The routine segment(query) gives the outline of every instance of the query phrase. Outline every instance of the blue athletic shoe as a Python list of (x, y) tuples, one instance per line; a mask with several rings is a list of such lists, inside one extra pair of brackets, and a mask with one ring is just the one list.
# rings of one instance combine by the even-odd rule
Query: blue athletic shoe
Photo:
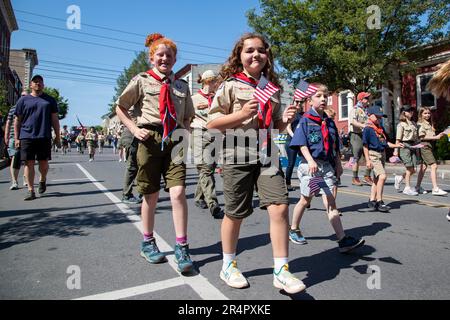
[(293, 230), (291, 228), (289, 231), (289, 238), (293, 243), (298, 244), (303, 244), (301, 245), (307, 244), (307, 242), (300, 230), (301, 229), (297, 229)]
[(160, 252), (158, 247), (157, 247), (155, 239), (152, 239), (147, 241), (143, 241), (141, 245), (141, 250), (140, 255), (146, 259), (149, 263), (155, 264), (167, 261), (167, 260), (164, 254)]
[(180, 273), (187, 273), (192, 271), (194, 265), (190, 257), (189, 252), (189, 245), (187, 244), (178, 244), (178, 242), (175, 246), (174, 252), (175, 256), (175, 261), (178, 265), (178, 268), (177, 268)]

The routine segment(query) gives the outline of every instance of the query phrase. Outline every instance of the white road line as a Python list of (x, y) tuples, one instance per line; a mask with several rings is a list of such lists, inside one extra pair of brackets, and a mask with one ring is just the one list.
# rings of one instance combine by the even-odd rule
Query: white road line
[[(190, 277), (184, 277), (180, 275), (181, 284), (186, 284), (192, 287), (192, 288), (203, 300), (229, 300), (222, 292), (211, 284), (208, 279), (200, 274)], [(94, 178), (84, 167), (77, 163), (78, 168), (85, 174), (88, 179), (112, 201), (124, 214), (126, 214), (128, 219), (133, 222), (134, 226), (142, 233), (141, 219), (125, 204), (105, 187)], [(158, 243), (159, 250), (166, 252), (173, 252), (173, 248), (154, 231), (154, 235)], [(176, 264), (171, 257), (173, 253), (168, 256), (168, 264), (178, 273)]]
[(175, 278), (143, 285), (129, 288), (120, 290), (103, 293), (79, 298), (73, 300), (115, 300), (122, 299), (144, 294), (166, 289), (169, 288), (179, 286), (184, 284), (183, 280), (179, 277)]

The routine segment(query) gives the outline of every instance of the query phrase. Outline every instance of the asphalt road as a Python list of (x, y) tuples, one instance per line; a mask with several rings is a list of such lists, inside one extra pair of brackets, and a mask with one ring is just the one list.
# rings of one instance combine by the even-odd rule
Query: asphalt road
[[(288, 295), (272, 286), (272, 261), (267, 212), (258, 209), (243, 223), (238, 248), (238, 262), (241, 270), (250, 282), (250, 288), (239, 290), (227, 287), (218, 276), (221, 267), (220, 220), (213, 219), (207, 210), (201, 210), (194, 206), (193, 195), (197, 179), (196, 169), (188, 168), (187, 193), (189, 209), (189, 239), (192, 256), (199, 274), (187, 277), (180, 275), (175, 269), (172, 251), (175, 241), (169, 196), (161, 191), (156, 216), (156, 231), (159, 248), (169, 253), (169, 264), (149, 265), (139, 254), (141, 237), (138, 205), (123, 205), (120, 201), (125, 164), (108, 149), (93, 162), (88, 162), (88, 155), (78, 155), (74, 149), (68, 155), (54, 154), (49, 173), (47, 192), (33, 201), (23, 201), (26, 190), (10, 191), (9, 169), (0, 170), (0, 299), (127, 299), (180, 300), (215, 299), (245, 300), (334, 299), (450, 299), (450, 224), (445, 217), (450, 205), (450, 196), (438, 197), (430, 195), (408, 196), (396, 192), (393, 187), (393, 176), (389, 177), (385, 190), (385, 202), (393, 208), (390, 213), (369, 212), (366, 206), (369, 188), (350, 186), (351, 172), (345, 171), (338, 197), (338, 205), (343, 214), (342, 221), (347, 234), (365, 238), (366, 245), (345, 256), (338, 252), (334, 234), (325, 214), (321, 201), (315, 199), (310, 210), (305, 213), (301, 228), (308, 241), (307, 245), (290, 244), (290, 270), (307, 284), (306, 292), (296, 295)], [(222, 179), (216, 174), (219, 200), (223, 206)], [(290, 214), (298, 198), (298, 191), (290, 192)], [(439, 180), (441, 188), (450, 191), (450, 180)], [(430, 181), (425, 180), (424, 187), (431, 189)]]

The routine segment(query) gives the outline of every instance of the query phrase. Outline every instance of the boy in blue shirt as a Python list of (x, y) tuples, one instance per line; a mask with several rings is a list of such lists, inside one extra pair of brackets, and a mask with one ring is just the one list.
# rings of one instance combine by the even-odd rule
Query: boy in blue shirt
[(374, 209), (376, 211), (385, 212), (389, 212), (390, 208), (389, 206), (385, 205), (382, 199), (384, 185), (386, 180), (386, 173), (384, 168), (385, 162), (385, 151), (386, 147), (395, 148), (403, 148), (403, 143), (393, 144), (387, 141), (385, 131), (381, 123), (382, 118), (387, 116), (383, 114), (379, 107), (374, 106), (369, 108), (367, 113), (369, 117), (366, 126), (363, 130), (362, 136), (363, 140), (363, 150), (366, 161), (366, 167), (369, 169), (373, 169), (374, 178), (374, 182), (371, 187), (371, 194), (368, 204), (368, 208)]
[(336, 176), (340, 177), (343, 171), (340, 159), (340, 153), (338, 131), (333, 120), (328, 117), (324, 111), (327, 106), (328, 96), (328, 88), (324, 85), (317, 85), (317, 92), (307, 99), (311, 107), (309, 111), (305, 113), (298, 125), (291, 142), (290, 147), (301, 150), (301, 163), (298, 168), (298, 176), (300, 180), (301, 197), (294, 209), (291, 227), (289, 234), (292, 242), (299, 244), (307, 243), (299, 229), (300, 221), (305, 209), (309, 204), (312, 198), (319, 190), (323, 197), (329, 220), (337, 236), (340, 253), (346, 253), (364, 244), (364, 240), (345, 235), (332, 191), (336, 181)]

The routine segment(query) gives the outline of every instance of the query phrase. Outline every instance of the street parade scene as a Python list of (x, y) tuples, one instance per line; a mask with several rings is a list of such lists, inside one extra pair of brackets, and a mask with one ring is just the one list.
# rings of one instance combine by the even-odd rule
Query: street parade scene
[(449, 1), (280, 0), (152, 2), (43, 1), (1, 0), (0, 128), (0, 300), (146, 300), (152, 310), (161, 299), (173, 301), (164, 313), (182, 319), (194, 319), (247, 316), (268, 317), (285, 314), (277, 300), (446, 300), (450, 299), (450, 5)]

